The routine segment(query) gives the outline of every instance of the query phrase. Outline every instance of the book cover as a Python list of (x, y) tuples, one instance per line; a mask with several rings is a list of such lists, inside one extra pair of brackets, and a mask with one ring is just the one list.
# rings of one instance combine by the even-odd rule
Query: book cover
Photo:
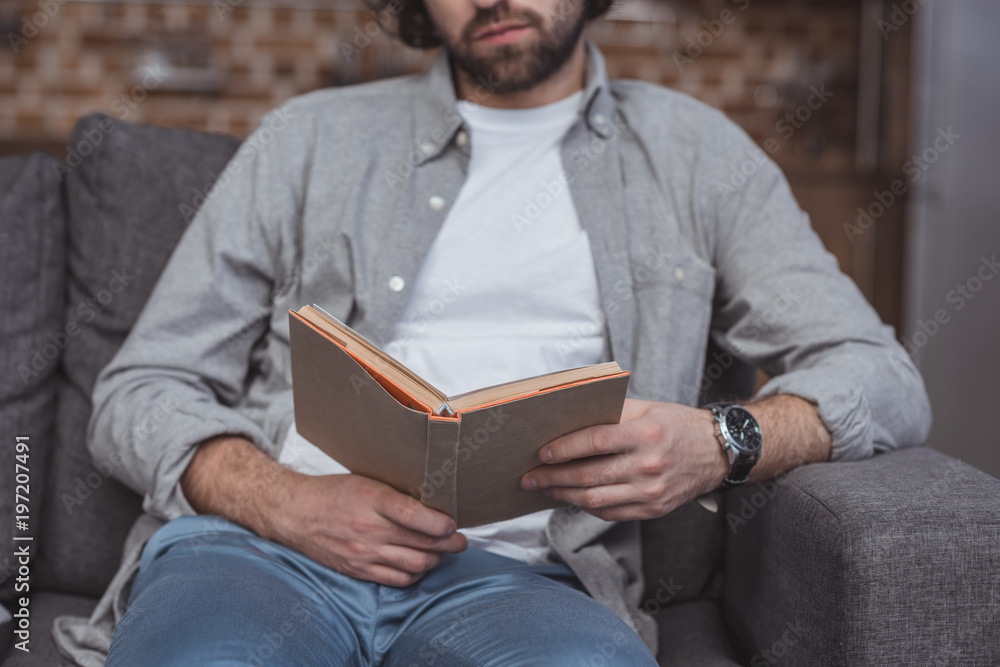
[[(539, 465), (537, 450), (555, 438), (591, 425), (619, 423), (630, 374), (613, 363), (549, 374), (449, 398), (443, 396), (420, 378), (405, 378), (410, 371), (365, 340), (361, 346), (347, 339), (356, 334), (324, 313), (321, 320), (314, 309), (289, 312), (295, 420), (299, 433), (351, 471), (387, 484), (452, 517), (461, 529), (565, 505), (539, 492), (522, 490), (520, 476)], [(446, 407), (452, 403), (463, 406), (453, 411)]]

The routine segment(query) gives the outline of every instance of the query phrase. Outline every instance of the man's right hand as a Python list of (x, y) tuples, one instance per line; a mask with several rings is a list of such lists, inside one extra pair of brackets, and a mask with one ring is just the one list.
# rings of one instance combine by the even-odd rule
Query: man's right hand
[(296, 480), (288, 506), (278, 513), (278, 519), (273, 525), (273, 539), (297, 550), (319, 562), (356, 578), (396, 586), (405, 586), (413, 583), (439, 564), (443, 552), (460, 552), (468, 546), (467, 539), (456, 531), (454, 521), (447, 515), (427, 507), (414, 498), (372, 479), (352, 474), (313, 477), (294, 473), (303, 479)]
[(189, 503), (198, 513), (215, 514), (248, 528), (261, 536), (286, 545), (324, 565), (356, 578), (393, 586), (407, 586), (438, 565), (444, 553), (462, 552), (469, 544), (451, 518), (378, 481), (354, 474), (309, 476), (285, 468), (259, 450), (252, 442), (238, 436), (222, 436), (202, 442), (181, 479), (181, 487)]

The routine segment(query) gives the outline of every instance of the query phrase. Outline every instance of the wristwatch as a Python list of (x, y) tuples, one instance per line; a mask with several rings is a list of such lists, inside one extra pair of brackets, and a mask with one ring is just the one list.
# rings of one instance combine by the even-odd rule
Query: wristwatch
[(760, 457), (762, 438), (760, 427), (757, 421), (750, 412), (741, 406), (731, 403), (720, 402), (711, 404), (705, 407), (711, 410), (715, 420), (715, 433), (730, 462), (731, 468), (729, 473), (724, 479), (720, 490), (727, 490), (746, 482), (749, 473)]

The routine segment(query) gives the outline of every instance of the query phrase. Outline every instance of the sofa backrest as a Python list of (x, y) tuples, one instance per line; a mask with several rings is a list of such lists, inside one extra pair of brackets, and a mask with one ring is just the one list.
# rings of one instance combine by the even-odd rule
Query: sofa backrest
[[(63, 319), (65, 283), (65, 219), (59, 181), (53, 169), (59, 163), (49, 155), (37, 154), (0, 160), (0, 439), (0, 490), (0, 542), (10, 547), (0, 552), (0, 602), (9, 602), (15, 597), (14, 576), (21, 565), (14, 558), (14, 546), (27, 544), (12, 541), (14, 536), (39, 536), (45, 474), (57, 401), (57, 372), (62, 354), (59, 335)], [(18, 530), (14, 517), (24, 516), (27, 530)]]
[(86, 432), (91, 410), (90, 397), (97, 374), (116, 352), (139, 314), (162, 269), (193, 214), (241, 142), (233, 137), (131, 124), (99, 113), (81, 118), (74, 131), (65, 163), (52, 170), (62, 182), (66, 213), (66, 260), (65, 305), (60, 331), (65, 342), (58, 384), (58, 408), (46, 483), (44, 515), (35, 570), (37, 587), (89, 595), (101, 595), (118, 567), (125, 535), (141, 509), (140, 496), (114, 479), (114, 461), (92, 461), (86, 446)]

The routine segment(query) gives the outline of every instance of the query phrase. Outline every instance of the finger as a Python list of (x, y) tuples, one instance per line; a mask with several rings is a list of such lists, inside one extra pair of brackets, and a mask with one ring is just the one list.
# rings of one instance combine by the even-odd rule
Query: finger
[(442, 557), (441, 553), (394, 545), (384, 545), (378, 551), (378, 563), (411, 574), (422, 574), (436, 567), (441, 561)]
[(585, 511), (605, 521), (622, 521), (641, 520), (660, 517), (661, 513), (655, 511), (647, 505), (642, 503), (629, 503), (623, 505), (607, 508), (590, 509), (584, 508)]
[(411, 573), (392, 567), (380, 564), (369, 564), (363, 569), (351, 571), (351, 568), (344, 568), (346, 574), (358, 579), (396, 587), (405, 587), (417, 582), (423, 577), (425, 573)]
[(571, 504), (578, 505), (586, 509), (603, 509), (641, 502), (641, 496), (633, 486), (626, 484), (614, 484), (587, 488), (567, 487), (553, 487), (543, 490), (547, 495)]
[(591, 487), (626, 482), (632, 474), (628, 455), (616, 454), (607, 456), (591, 457), (553, 465), (541, 466), (530, 471), (523, 476), (521, 482), (522, 488), (529, 490), (551, 487)]
[(553, 440), (539, 450), (539, 459), (545, 464), (561, 463), (575, 459), (630, 451), (635, 448), (634, 429), (627, 423), (612, 425), (598, 425), (582, 429)]
[(433, 537), (417, 532), (390, 521), (392, 527), (388, 543), (417, 549), (456, 553), (463, 551), (468, 547), (468, 540), (463, 534), (456, 532), (449, 536), (441, 538)]
[(645, 401), (634, 399), (625, 399), (620, 422), (625, 422), (638, 417), (645, 413), (648, 409), (650, 405), (650, 401)]
[(382, 516), (399, 525), (422, 534), (437, 538), (443, 538), (455, 533), (456, 527), (454, 520), (443, 513), (427, 507), (414, 498), (394, 490), (390, 490), (383, 494), (375, 504), (375, 510)]

